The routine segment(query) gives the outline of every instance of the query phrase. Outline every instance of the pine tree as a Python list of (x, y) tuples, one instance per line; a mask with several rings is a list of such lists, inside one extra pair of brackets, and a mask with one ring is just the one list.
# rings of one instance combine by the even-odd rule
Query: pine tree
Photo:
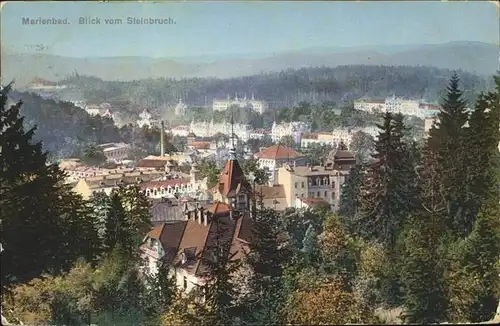
[(459, 79), (456, 73), (451, 78), (447, 89), (447, 93), (441, 104), (441, 110), (438, 115), (439, 122), (430, 130), (428, 142), (429, 147), (437, 153), (440, 169), (441, 179), (446, 195), (448, 209), (447, 220), (447, 226), (457, 237), (464, 237), (470, 232), (473, 221), (467, 220), (466, 208), (467, 198), (466, 185), (467, 159), (467, 130), (466, 126), (469, 116), (466, 107), (466, 103), (463, 99), (462, 91), (459, 88)]
[(417, 200), (418, 208), (411, 216), (404, 239), (404, 246), (400, 277), (405, 291), (403, 303), (405, 308), (403, 317), (407, 323), (437, 323), (446, 318), (447, 303), (445, 282), (443, 275), (443, 268), (438, 253), (439, 244), (444, 231), (445, 201), (440, 183), (435, 181), (439, 179), (437, 156), (431, 151), (426, 151), (423, 162), (419, 167), (419, 195)]
[[(64, 174), (56, 165), (47, 165), (47, 154), (43, 151), (41, 143), (35, 143), (33, 139), (36, 127), (25, 132), (23, 125), (24, 119), (20, 114), (22, 101), (7, 108), (8, 96), (11, 84), (1, 89), (0, 118), (0, 168), (0, 191), (1, 241), (4, 250), (1, 256), (2, 262), (2, 284), (7, 285), (12, 282), (25, 282), (45, 272), (58, 273), (70, 266), (75, 257), (85, 256), (89, 259), (87, 236), (91, 237), (83, 219), (84, 210), (80, 198), (72, 195), (70, 186), (64, 184)], [(80, 234), (76, 228), (83, 228)]]
[(281, 312), (284, 303), (283, 292), (283, 282), (282, 277), (285, 257), (284, 253), (280, 247), (279, 237), (280, 231), (278, 215), (274, 210), (265, 208), (258, 211), (252, 225), (252, 234), (258, 235), (251, 240), (250, 247), (250, 251), (247, 258), (252, 271), (250, 282), (250, 293), (247, 293), (244, 302), (245, 313), (242, 321), (247, 324), (280, 324), (283, 322)]
[(348, 176), (347, 177), (345, 182), (342, 186), (339, 214), (347, 226), (351, 227), (352, 221), (356, 215), (359, 207), (360, 190), (363, 183), (363, 173), (364, 169), (362, 164), (357, 164), (352, 167)]
[(304, 263), (305, 263), (307, 267), (311, 267), (316, 266), (320, 263), (320, 252), (318, 242), (318, 235), (315, 230), (313, 226), (310, 224), (307, 229), (304, 238), (302, 242), (302, 247), (301, 251), (304, 259)]
[(402, 141), (404, 130), (400, 116), (396, 118), (390, 113), (385, 113), (383, 125), (379, 125), (380, 133), (375, 145), (374, 163), (369, 165), (360, 191), (358, 217), (357, 215), (355, 225), (356, 232), (370, 239), (376, 239), (391, 248), (394, 246), (398, 233), (404, 223), (406, 217), (411, 210), (413, 193), (412, 186), (414, 179), (409, 163), (409, 156), (407, 147)]

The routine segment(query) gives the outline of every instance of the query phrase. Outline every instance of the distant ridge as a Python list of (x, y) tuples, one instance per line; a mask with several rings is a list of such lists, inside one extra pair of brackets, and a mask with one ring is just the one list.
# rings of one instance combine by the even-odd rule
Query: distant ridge
[(201, 56), (181, 58), (115, 57), (72, 58), (48, 54), (14, 54), (2, 50), (2, 84), (16, 78), (16, 85), (24, 85), (36, 77), (52, 80), (60, 80), (72, 74), (75, 70), (86, 75), (91, 75), (107, 80), (128, 80), (165, 77), (170, 78), (207, 77), (229, 78), (282, 70), (292, 68), (362, 64), (369, 65), (395, 65), (428, 66), (450, 69), (460, 69), (481, 75), (493, 75), (499, 68), (499, 46), (494, 44), (464, 41), (439, 44), (427, 44), (383, 46), (370, 46), (350, 48), (315, 48), (271, 54), (253, 54), (234, 56)]

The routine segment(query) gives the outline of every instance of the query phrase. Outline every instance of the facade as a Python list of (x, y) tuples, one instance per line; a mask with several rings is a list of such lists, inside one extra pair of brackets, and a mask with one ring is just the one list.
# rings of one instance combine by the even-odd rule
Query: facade
[[(189, 292), (205, 283), (209, 272), (206, 265), (206, 260), (211, 258), (211, 252), (217, 237), (229, 245), (228, 251), (234, 260), (241, 259), (248, 250), (251, 239), (250, 197), (251, 189), (235, 156), (234, 150), (230, 157), (220, 175), (218, 185), (212, 189), (215, 200), (208, 207), (197, 203), (194, 209), (190, 209), (188, 201), (184, 201), (184, 220), (160, 224), (151, 230), (145, 237), (140, 247), (142, 257), (144, 262), (143, 271), (149, 274), (157, 274), (159, 264), (166, 264), (174, 276), (178, 287), (184, 291)], [(223, 229), (219, 225), (224, 225)]]
[(315, 205), (322, 203), (328, 203), (326, 200), (320, 197), (308, 197), (304, 198), (298, 197), (300, 198), (296, 198), (296, 201), (295, 208), (302, 209), (309, 209), (314, 208)]
[(338, 210), (340, 203), (340, 195), (341, 187), (344, 183), (349, 173), (352, 166), (356, 164), (355, 156), (346, 150), (338, 150), (331, 154), (325, 165), (319, 166), (298, 166), (294, 167), (285, 165), (278, 170), (278, 184), (283, 185), (285, 192), (287, 203), (289, 207), (297, 207), (298, 203), (296, 198), (319, 198), (329, 203), (334, 211)]
[(187, 109), (187, 105), (184, 103), (183, 103), (182, 99), (179, 99), (179, 101), (175, 107), (174, 110), (174, 114), (177, 116), (181, 116), (185, 114)]
[(287, 136), (292, 136), (296, 144), (300, 144), (302, 135), (311, 131), (310, 127), (307, 123), (301, 122), (294, 122), (278, 124), (277, 125), (275, 121), (272, 126), (271, 134), (271, 138), (275, 143), (280, 141), (282, 137)]
[(213, 111), (226, 111), (230, 107), (235, 106), (241, 108), (250, 108), (257, 112), (261, 114), (268, 110), (268, 103), (264, 101), (259, 100), (255, 100), (253, 94), (251, 99), (247, 99), (245, 94), (243, 99), (238, 98), (237, 93), (234, 99), (228, 98), (224, 100), (220, 99), (214, 100), (212, 107)]
[(382, 113), (388, 112), (393, 113), (400, 113), (404, 115), (408, 115), (415, 116), (422, 119), (439, 111), (439, 107), (422, 101), (413, 100), (398, 98), (394, 96), (389, 97), (384, 100), (374, 99), (365, 99), (367, 98), (360, 99), (354, 102), (354, 108), (357, 110), (373, 113), (377, 112)]
[(190, 133), (189, 129), (190, 130), (189, 126), (182, 125), (178, 125), (170, 130), (170, 132), (173, 136), (188, 137), (186, 136)]
[(145, 127), (145, 126), (150, 128), (151, 127), (153, 123), (152, 116), (149, 110), (148, 109), (144, 109), (139, 116), (139, 118), (136, 123), (139, 127), (140, 128)]
[(127, 159), (129, 152), (130, 147), (128, 144), (122, 143), (106, 143), (108, 144), (104, 144), (98, 145), (103, 151), (108, 161), (119, 163)]
[(188, 178), (173, 174), (172, 165), (168, 165), (166, 168), (167, 176), (162, 180), (151, 181), (141, 184), (141, 188), (144, 190), (147, 197), (155, 199), (164, 198), (174, 198), (178, 196), (188, 196), (202, 200), (205, 199), (207, 190), (207, 178), (201, 178), (200, 172), (197, 168), (197, 164), (193, 163), (190, 173)]
[(274, 181), (274, 171), (279, 168), (286, 164), (293, 166), (305, 166), (307, 162), (306, 156), (288, 147), (281, 145), (274, 145), (253, 155), (258, 161), (259, 167), (262, 169), (267, 169), (270, 173), (270, 182)]
[(104, 175), (80, 179), (76, 184), (72, 190), (81, 195), (84, 199), (88, 199), (96, 192), (103, 192), (109, 195), (113, 189), (123, 186), (128, 186), (160, 179), (164, 176), (164, 172), (156, 171), (147, 171), (149, 172), (140, 171), (138, 172), (124, 173), (109, 175)]
[(212, 137), (219, 133), (226, 135), (231, 136), (233, 130), (237, 138), (243, 141), (247, 141), (250, 137), (251, 130), (250, 126), (242, 124), (232, 124), (228, 122), (220, 123), (214, 123), (213, 120), (209, 122), (205, 121), (201, 122), (191, 122), (189, 129), (189, 133), (195, 134), (198, 137)]

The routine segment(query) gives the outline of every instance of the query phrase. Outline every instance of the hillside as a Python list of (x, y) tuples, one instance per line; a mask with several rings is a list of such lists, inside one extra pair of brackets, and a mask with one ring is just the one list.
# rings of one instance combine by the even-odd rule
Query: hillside
[[(181, 97), (189, 106), (211, 106), (213, 99), (233, 97), (237, 94), (241, 97), (255, 95), (255, 98), (266, 100), (272, 109), (297, 106), (301, 102), (319, 103), (326, 102), (334, 102), (338, 105), (365, 96), (373, 97), (398, 96), (437, 101), (453, 71), (429, 67), (393, 66), (341, 66), (333, 68), (304, 68), (296, 70), (292, 69), (275, 73), (271, 73), (226, 79), (203, 78), (169, 79), (164, 78), (140, 80), (130, 82), (118, 81), (104, 81), (95, 77), (75, 75), (63, 81), (71, 87), (66, 92), (77, 94), (90, 103), (109, 102), (130, 112), (139, 112), (145, 107), (151, 108), (166, 116)], [(491, 87), (491, 81), (476, 75), (461, 71), (459, 75), (467, 100), (473, 101), (477, 93)]]
[(163, 77), (172, 78), (207, 77), (228, 78), (258, 74), (262, 72), (273, 72), (291, 68), (302, 68), (323, 66), (334, 67), (344, 65), (394, 65), (427, 66), (449, 69), (460, 69), (482, 75), (493, 75), (498, 68), (498, 55), (499, 49), (497, 45), (477, 42), (454, 42), (432, 45), (387, 46), (348, 48), (323, 48), (307, 49), (274, 54), (248, 55), (241, 55), (237, 57), (218, 56), (207, 58), (199, 57), (183, 58), (114, 57), (72, 58), (40, 53), (36, 54), (22, 54), (2, 53), (2, 76), (4, 82), (15, 78), (18, 85), (24, 85), (37, 76), (51, 80), (60, 80), (70, 75), (75, 71), (98, 77), (105, 80), (132, 80)]

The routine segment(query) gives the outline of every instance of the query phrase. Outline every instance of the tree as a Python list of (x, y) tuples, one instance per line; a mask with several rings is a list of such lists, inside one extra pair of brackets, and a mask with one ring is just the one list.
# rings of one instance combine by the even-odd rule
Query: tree
[(245, 295), (243, 302), (244, 311), (248, 312), (242, 316), (244, 323), (255, 324), (282, 324), (282, 319), (281, 310), (284, 300), (282, 290), (282, 280), (283, 266), (285, 257), (284, 252), (280, 247), (280, 242), (279, 238), (280, 234), (278, 215), (275, 211), (266, 208), (258, 211), (255, 218), (252, 223), (252, 234), (258, 234), (250, 244), (250, 251), (247, 256), (248, 264), (250, 268), (251, 272), (249, 283), (250, 292)]
[(308, 159), (308, 163), (314, 166), (315, 165), (320, 165), (321, 163), (325, 163), (325, 161), (328, 156), (333, 149), (331, 145), (321, 144), (315, 144), (313, 143), (306, 147), (304, 153)]
[(90, 144), (83, 149), (80, 158), (85, 164), (92, 166), (98, 166), (102, 164), (107, 160), (106, 156), (105, 156), (102, 148), (94, 144)]
[(218, 184), (219, 178), (220, 173), (221, 171), (213, 161), (206, 160), (202, 160), (199, 165), (199, 167), (200, 173), (203, 178), (207, 178), (207, 185), (209, 188), (213, 187)]
[(373, 322), (373, 316), (370, 310), (365, 307), (360, 306), (353, 293), (346, 291), (343, 286), (344, 282), (337, 278), (323, 280), (319, 285), (312, 287), (303, 287), (295, 292), (292, 296), (288, 305), (288, 323), (295, 324), (329, 325), (355, 323), (369, 323)]
[(91, 231), (85, 221), (85, 208), (82, 199), (71, 191), (70, 186), (64, 184), (65, 175), (56, 165), (47, 165), (47, 153), (43, 152), (41, 143), (35, 143), (33, 139), (36, 127), (25, 132), (23, 125), (25, 119), (19, 115), (22, 102), (6, 107), (11, 84), (1, 89), (0, 126), (0, 164), (2, 171), (0, 175), (0, 190), (1, 242), (4, 249), (1, 256), (2, 264), (2, 284), (6, 286), (11, 283), (28, 281), (46, 272), (57, 274), (69, 267), (80, 256), (90, 257), (88, 250), (88, 241), (92, 241)]
[(255, 178), (255, 183), (261, 185), (267, 184), (269, 181), (269, 174), (267, 170), (268, 169), (263, 169), (259, 167), (258, 160), (256, 159), (252, 159), (248, 160), (245, 160), (243, 164), (243, 170), (244, 174), (248, 176), (248, 175), (253, 174)]
[(235, 304), (237, 297), (237, 290), (232, 281), (232, 277), (239, 266), (239, 262), (234, 260), (235, 253), (230, 252), (232, 237), (224, 237), (228, 229), (225, 222), (219, 218), (215, 218), (212, 223), (216, 230), (213, 239), (213, 243), (208, 246), (205, 253), (202, 257), (202, 263), (205, 267), (205, 284), (201, 286), (201, 292), (203, 296), (203, 307), (200, 312), (200, 322), (203, 325), (233, 325), (235, 318), (238, 314), (235, 308)]
[(296, 145), (295, 141), (293, 137), (294, 136), (286, 135), (288, 136), (284, 136), (279, 140), (279, 144), (280, 144), (287, 147), (294, 148)]
[(355, 223), (357, 232), (369, 239), (376, 239), (391, 248), (394, 246), (398, 234), (412, 205), (412, 192), (409, 187), (414, 182), (413, 177), (408, 172), (408, 156), (405, 145), (402, 141), (403, 132), (400, 122), (400, 117), (395, 119), (391, 113), (385, 113), (383, 125), (378, 125), (380, 133), (375, 145), (375, 162), (369, 164), (360, 193), (358, 216)]
[(431, 149), (437, 152), (440, 169), (441, 181), (443, 184), (448, 207), (447, 222), (447, 227), (454, 232), (455, 236), (462, 237), (470, 233), (472, 227), (473, 221), (467, 219), (464, 205), (467, 201), (467, 194), (463, 189), (467, 189), (464, 176), (467, 170), (466, 166), (467, 158), (466, 152), (467, 134), (466, 124), (468, 120), (469, 115), (466, 108), (466, 102), (463, 98), (463, 93), (459, 88), (459, 79), (456, 72), (450, 79), (446, 95), (443, 99), (441, 105), (441, 110), (437, 115), (439, 122), (430, 130), (428, 143)]
[(370, 154), (374, 151), (374, 144), (375, 140), (372, 136), (362, 131), (357, 131), (359, 132), (354, 133), (350, 144), (350, 150), (355, 153), (357, 162), (363, 162), (370, 158)]
[(355, 164), (351, 169), (347, 177), (345, 182), (342, 186), (340, 202), (339, 214), (350, 228), (352, 225), (348, 221), (352, 222), (357, 213), (359, 206), (360, 190), (363, 183), (363, 177), (364, 167), (360, 164)]

